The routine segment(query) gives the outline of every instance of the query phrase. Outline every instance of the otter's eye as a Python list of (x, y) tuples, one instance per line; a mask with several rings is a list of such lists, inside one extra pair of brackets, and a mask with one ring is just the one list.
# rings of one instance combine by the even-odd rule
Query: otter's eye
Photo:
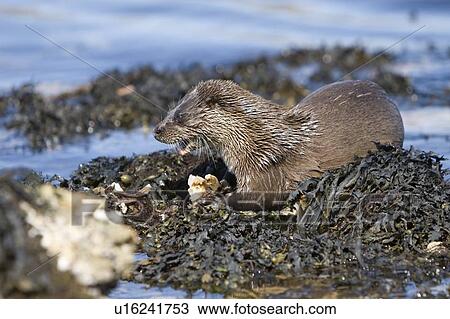
[(180, 112), (176, 112), (173, 117), (173, 121), (176, 123), (181, 123), (182, 119), (182, 116)]
[(206, 98), (205, 102), (206, 106), (211, 108), (217, 106), (219, 103), (219, 99), (217, 97), (213, 96), (210, 96)]

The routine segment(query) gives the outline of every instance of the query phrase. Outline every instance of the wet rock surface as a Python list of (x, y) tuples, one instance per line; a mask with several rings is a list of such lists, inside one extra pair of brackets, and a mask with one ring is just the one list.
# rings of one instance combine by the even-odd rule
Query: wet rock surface
[[(80, 285), (70, 273), (58, 271), (54, 262), (48, 261), (51, 257), (41, 245), (29, 236), (30, 228), (26, 221), (26, 213), (21, 206), (24, 202), (35, 207), (34, 198), (24, 191), (22, 187), (9, 179), (1, 178), (0, 182), (0, 212), (1, 216), (0, 221), (0, 294), (1, 298), (11, 297), (15, 298), (26, 297), (86, 297), (90, 296), (89, 292)], [(41, 265), (45, 265), (42, 270), (37, 268)]]
[[(26, 186), (15, 181), (12, 174), (0, 176), (0, 296), (10, 298), (36, 297), (41, 298), (75, 298), (100, 296), (113, 286), (122, 274), (131, 266), (136, 243), (136, 235), (132, 229), (120, 223), (120, 216), (106, 216), (100, 204), (105, 201), (97, 198), (96, 202), (99, 206), (84, 213), (83, 200), (88, 199), (92, 202), (94, 198), (60, 189), (56, 189), (50, 185)], [(21, 180), (27, 184), (27, 179)]]
[[(109, 206), (121, 211), (129, 224), (139, 231), (142, 249), (149, 258), (138, 263), (127, 279), (152, 285), (169, 285), (189, 290), (203, 289), (236, 297), (406, 297), (449, 297), (450, 197), (450, 185), (444, 179), (446, 172), (442, 170), (439, 156), (414, 150), (403, 150), (381, 145), (379, 151), (333, 172), (328, 172), (318, 179), (311, 179), (301, 183), (282, 211), (262, 212), (227, 211), (217, 198), (191, 204), (186, 192), (171, 192), (173, 185), (186, 185), (189, 174), (199, 175), (214, 174), (221, 179), (227, 176), (225, 167), (206, 163), (194, 158), (163, 152), (120, 161), (109, 171), (107, 180), (99, 165), (104, 159), (94, 160), (76, 172), (73, 179), (82, 187), (87, 187), (79, 183), (84, 175), (96, 175), (100, 181), (95, 188), (88, 188), (105, 196)], [(124, 172), (132, 177), (133, 183), (127, 186), (121, 179)], [(132, 174), (137, 170), (148, 171), (153, 175), (149, 182), (146, 174)], [(120, 190), (110, 187), (108, 183), (118, 183)], [(88, 167), (96, 169), (82, 171)], [(225, 187), (222, 192), (230, 191)]]
[[(230, 79), (238, 83), (243, 87), (264, 97), (285, 104), (295, 104), (312, 90), (330, 82), (346, 79), (369, 79), (378, 83), (390, 93), (398, 95), (408, 95), (414, 92), (410, 80), (398, 74), (393, 73), (390, 67), (394, 57), (385, 53), (378, 56), (378, 52), (371, 53), (361, 47), (335, 47), (333, 48), (305, 49), (289, 50), (277, 55), (263, 56), (226, 65), (218, 65), (214, 67), (195, 65), (179, 70), (157, 70), (150, 66), (140, 68), (127, 72), (113, 71), (108, 73), (114, 78), (102, 76), (94, 80), (89, 84), (74, 91), (52, 97), (46, 97), (36, 91), (31, 84), (17, 88), (0, 97), (0, 117), (5, 128), (13, 130), (26, 137), (29, 146), (39, 149), (51, 148), (64, 143), (74, 141), (75, 138), (95, 133), (103, 134), (113, 129), (128, 129), (153, 125), (158, 122), (167, 109), (199, 81), (214, 78)], [(357, 68), (370, 61), (364, 68)]]

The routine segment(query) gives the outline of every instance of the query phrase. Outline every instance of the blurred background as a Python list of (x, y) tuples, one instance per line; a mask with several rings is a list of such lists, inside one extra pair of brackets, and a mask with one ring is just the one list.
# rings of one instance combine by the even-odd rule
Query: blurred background
[[(205, 67), (216, 68), (263, 56), (277, 55), (291, 48), (312, 49), (354, 46), (375, 54), (384, 50), (392, 56), (387, 69), (407, 79), (420, 95), (413, 93), (395, 97), (401, 108), (407, 133), (405, 147), (412, 145), (423, 150), (429, 150), (450, 157), (450, 109), (448, 102), (450, 87), (450, 2), (437, 0), (310, 1), (278, 0), (159, 1), (131, 0), (127, 1), (95, 0), (63, 1), (1, 0), (0, 8), (0, 90), (7, 98), (13, 88), (17, 89), (26, 83), (32, 83), (35, 90), (45, 97), (51, 97), (78, 88), (101, 75), (99, 71), (119, 70), (123, 72), (145, 65), (150, 65), (161, 72), (181, 69), (198, 62)], [(29, 147), (22, 131), (0, 126), (0, 168), (23, 166), (32, 168), (45, 174), (60, 174), (67, 177), (81, 163), (100, 155), (114, 156), (146, 153), (167, 147), (156, 141), (140, 127), (124, 130), (109, 130), (107, 134), (97, 134), (36, 151)], [(294, 77), (298, 83), (310, 89), (315, 88), (305, 80), (314, 69), (314, 62), (303, 66)], [(7, 115), (0, 118), (0, 124), (7, 122)], [(437, 98), (420, 99), (429, 94)]]

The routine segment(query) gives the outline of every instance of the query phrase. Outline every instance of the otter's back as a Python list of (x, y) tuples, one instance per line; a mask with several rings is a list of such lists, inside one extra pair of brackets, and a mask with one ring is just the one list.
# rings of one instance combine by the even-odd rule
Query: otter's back
[(384, 90), (375, 83), (368, 81), (342, 81), (325, 86), (309, 95), (293, 108), (295, 112), (311, 114), (318, 123), (318, 134), (311, 141), (313, 147), (320, 156), (317, 160), (320, 164), (320, 169), (324, 170), (340, 166), (352, 160), (356, 156), (365, 156), (368, 151), (376, 149), (375, 142), (402, 146), (404, 137), (404, 130), (400, 114), (396, 106), (387, 96)]

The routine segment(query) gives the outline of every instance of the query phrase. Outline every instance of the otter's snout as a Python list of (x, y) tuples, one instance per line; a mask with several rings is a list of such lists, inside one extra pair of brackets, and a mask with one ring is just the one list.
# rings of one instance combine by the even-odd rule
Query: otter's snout
[(153, 131), (154, 135), (155, 138), (159, 141), (161, 141), (161, 135), (162, 135), (164, 131), (164, 127), (163, 123), (159, 123), (158, 126), (157, 124)]
[(161, 134), (163, 130), (163, 129), (161, 125), (157, 125), (154, 129), (154, 134), (157, 135)]

